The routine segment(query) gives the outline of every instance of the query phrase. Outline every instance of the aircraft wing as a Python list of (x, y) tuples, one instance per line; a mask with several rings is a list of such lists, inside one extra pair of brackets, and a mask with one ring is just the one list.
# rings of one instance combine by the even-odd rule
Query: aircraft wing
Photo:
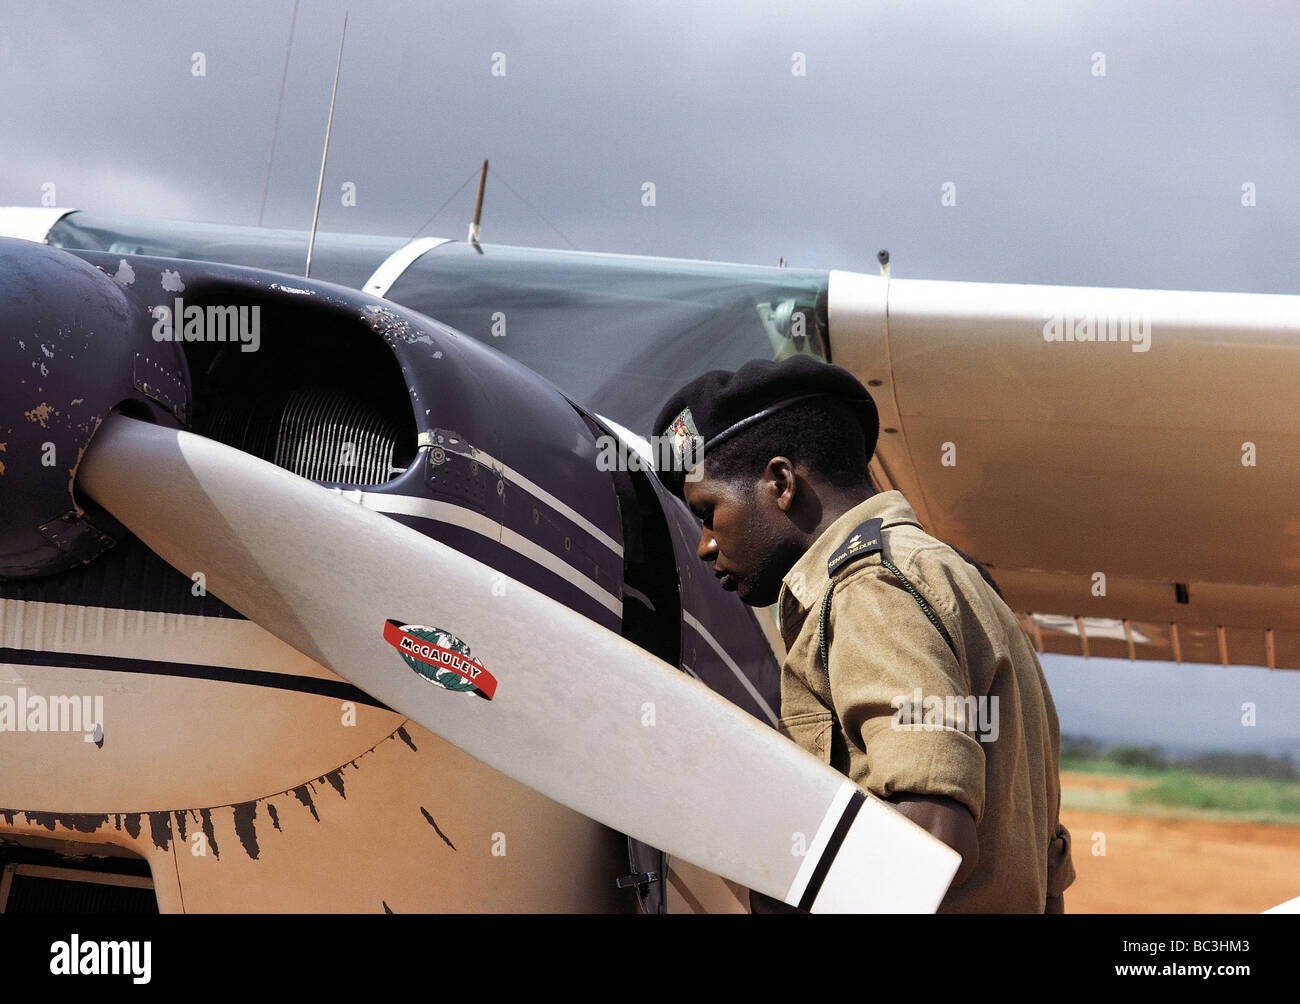
[(1300, 296), (922, 281), (832, 272), (829, 297), (831, 357), (869, 385), (880, 409), (882, 432), (872, 468), (880, 486), (901, 489), (929, 531), (987, 564), (1042, 652), (1300, 669), (1300, 519), (1294, 506), (1300, 479)]
[[(383, 296), (451, 325), (539, 372), (585, 406), (643, 434), (661, 398), (700, 371), (798, 351), (813, 352), (848, 368), (869, 386), (880, 408), (882, 432), (872, 468), (879, 487), (902, 490), (928, 530), (986, 564), (1041, 652), (1300, 669), (1300, 519), (1292, 505), (1300, 479), (1296, 417), (1300, 412), (1300, 296), (924, 281), (838, 271), (766, 268), (484, 245), (481, 253), (460, 241), (318, 234), (314, 273)], [(236, 226), (112, 218), (80, 212), (2, 210), (0, 229), (21, 227), (24, 235), (71, 248), (211, 260), (291, 271), (301, 259), (307, 234)]]

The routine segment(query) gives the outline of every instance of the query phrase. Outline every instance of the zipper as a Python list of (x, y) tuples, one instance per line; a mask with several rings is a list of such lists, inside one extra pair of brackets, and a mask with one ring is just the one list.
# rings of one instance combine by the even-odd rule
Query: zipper
[[(956, 659), (960, 662), (954, 642), (939, 618), (910, 581), (897, 567), (881, 554), (881, 564), (900, 580), (930, 622), (939, 632)], [(819, 647), (823, 669), (829, 675), (828, 645), (826, 637), (832, 598), (836, 582), (833, 578), (829, 584), (822, 603), (819, 620)]]

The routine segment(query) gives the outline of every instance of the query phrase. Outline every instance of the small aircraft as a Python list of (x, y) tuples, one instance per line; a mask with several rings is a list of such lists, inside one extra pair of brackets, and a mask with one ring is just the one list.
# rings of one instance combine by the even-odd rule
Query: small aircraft
[[(21, 902), (171, 911), (746, 911), (747, 889), (734, 876), (659, 850), (690, 825), (689, 813), (665, 822), (654, 847), (536, 789), (568, 790), (546, 748), (504, 745), (497, 764), (414, 720), (400, 687), (388, 700), (318, 635), (386, 589), (365, 576), (353, 535), (385, 532), (346, 513), (380, 514), (421, 561), (390, 563), (394, 596), (440, 574), (414, 539), (433, 540), (488, 570), (455, 580), (468, 610), (502, 611), (481, 634), (521, 634), (519, 596), (547, 596), (556, 630), (537, 630), (537, 646), (610, 636), (689, 674), (770, 732), (779, 704), (780, 641), (771, 622), (707, 580), (695, 555), (699, 522), (651, 475), (657, 406), (680, 384), (706, 370), (805, 352), (850, 368), (878, 401), (882, 433), (871, 470), (877, 488), (902, 490), (928, 530), (989, 566), (1039, 652), (1300, 668), (1300, 539), (1291, 506), (1300, 473), (1295, 426), (1300, 297), (894, 280), (884, 252), (879, 275), (494, 246), (478, 242), (308, 233), (108, 216), (60, 209), (0, 209), (4, 295), (0, 422), (0, 691), (47, 708), (43, 730), (0, 729), (0, 908)], [(189, 440), (170, 440), (116, 487), (94, 441), (103, 427), (131, 458), (146, 425), (190, 434), (203, 491), (189, 502), (141, 489)], [(510, 666), (474, 658), (482, 646), (394, 610), (395, 637), (449, 651), (503, 681)], [(253, 462), (317, 483), (291, 506), (238, 497)], [(284, 600), (288, 582), (333, 596), (327, 615)], [(607, 801), (655, 804), (661, 793), (631, 785)], [(233, 603), (242, 582), (263, 577), (282, 585)], [(627, 700), (654, 723), (657, 703), (633, 692)], [(282, 539), (301, 560), (286, 572), (276, 552)], [(562, 697), (576, 701), (590, 678), (575, 674)], [(463, 676), (439, 684), (491, 697)], [(297, 275), (309, 244), (316, 249), (311, 279)], [(206, 564), (164, 560), (199, 549)], [(589, 743), (592, 761), (619, 750)]]

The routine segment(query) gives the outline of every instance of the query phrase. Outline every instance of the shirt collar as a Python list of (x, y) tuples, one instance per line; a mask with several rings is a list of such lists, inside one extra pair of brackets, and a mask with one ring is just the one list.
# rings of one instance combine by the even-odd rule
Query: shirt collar
[[(828, 582), (827, 563), (831, 555), (857, 526), (870, 519), (881, 518), (883, 527), (905, 524), (921, 526), (911, 506), (899, 491), (893, 490), (874, 495), (841, 515), (813, 544), (784, 576), (777, 607), (783, 636), (788, 632), (796, 633), (810, 610), (819, 602)], [(794, 638), (785, 637), (788, 647)]]

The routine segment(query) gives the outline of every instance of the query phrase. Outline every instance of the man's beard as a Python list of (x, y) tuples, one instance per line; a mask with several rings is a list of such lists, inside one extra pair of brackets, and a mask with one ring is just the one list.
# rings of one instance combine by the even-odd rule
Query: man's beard
[(794, 565), (801, 553), (796, 551), (791, 557), (789, 553), (776, 556), (758, 571), (742, 578), (738, 578), (736, 591), (739, 598), (748, 605), (755, 607), (767, 607), (776, 602), (779, 597), (783, 578)]

